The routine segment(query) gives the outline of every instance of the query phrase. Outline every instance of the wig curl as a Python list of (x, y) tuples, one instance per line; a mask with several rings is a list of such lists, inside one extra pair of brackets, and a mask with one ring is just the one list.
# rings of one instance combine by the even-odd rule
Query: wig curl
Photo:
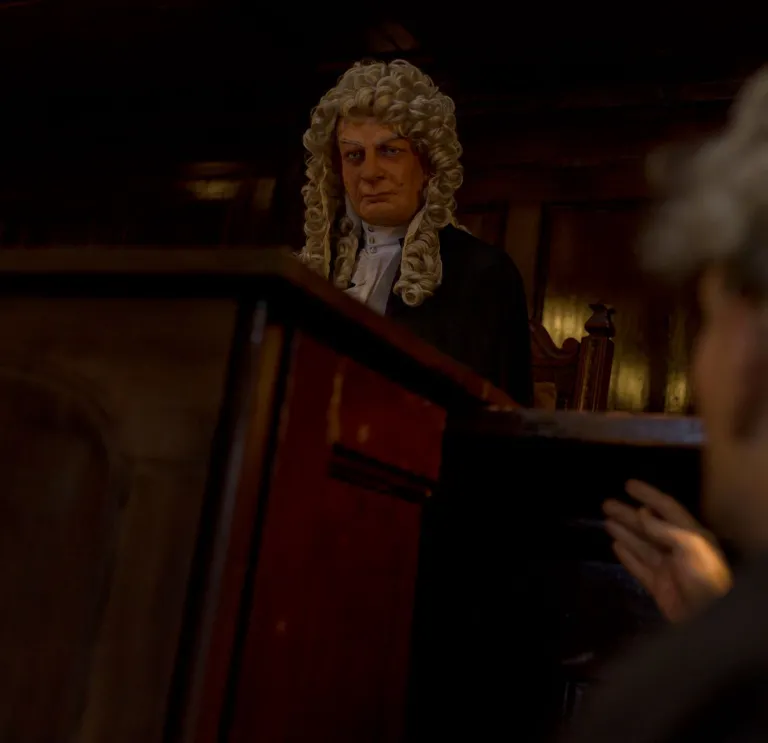
[(418, 306), (434, 293), (441, 282), (442, 268), (438, 231), (447, 225), (455, 222), (455, 192), (462, 184), (463, 170), (459, 161), (462, 151), (456, 132), (455, 106), (451, 98), (441, 93), (429, 77), (407, 61), (398, 60), (388, 63), (357, 63), (345, 73), (312, 111), (311, 123), (302, 140), (308, 153), (306, 172), (308, 180), (302, 191), (305, 205), (305, 244), (299, 258), (313, 270), (326, 278), (331, 275), (331, 245), (335, 242), (336, 254), (333, 276), (334, 285), (342, 289), (348, 289), (355, 263), (359, 241), (355, 222), (348, 216), (342, 179), (334, 167), (334, 154), (337, 147), (336, 130), (340, 118), (373, 118), (410, 141), (415, 150), (428, 164), (428, 180), (424, 189), (422, 209), (412, 223), (404, 241), (399, 280), (395, 283), (394, 290), (408, 306)]

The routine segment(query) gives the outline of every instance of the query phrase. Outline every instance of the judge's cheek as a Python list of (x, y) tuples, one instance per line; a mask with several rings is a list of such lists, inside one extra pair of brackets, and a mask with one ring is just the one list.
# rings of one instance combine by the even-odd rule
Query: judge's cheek
[(355, 173), (348, 173), (350, 174), (345, 174), (343, 179), (345, 187), (349, 192), (355, 192), (359, 188), (361, 180), (359, 176)]

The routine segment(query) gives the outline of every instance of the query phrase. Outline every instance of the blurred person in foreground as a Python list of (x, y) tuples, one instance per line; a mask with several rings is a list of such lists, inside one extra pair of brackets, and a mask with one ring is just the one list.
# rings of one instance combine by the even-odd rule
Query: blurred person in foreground
[(768, 741), (768, 69), (749, 79), (736, 102), (727, 128), (665, 177), (666, 198), (651, 223), (643, 246), (647, 267), (674, 281), (696, 279), (704, 318), (694, 354), (693, 382), (707, 438), (704, 460), (703, 513), (719, 534), (732, 540), (745, 556), (744, 565), (733, 577), (713, 537), (674, 500), (643, 483), (628, 483), (628, 492), (641, 502), (638, 510), (611, 500), (604, 505), (618, 558), (646, 587), (673, 625), (649, 642), (641, 644), (610, 671), (574, 722), (567, 740), (574, 742), (661, 743), (668, 741)]

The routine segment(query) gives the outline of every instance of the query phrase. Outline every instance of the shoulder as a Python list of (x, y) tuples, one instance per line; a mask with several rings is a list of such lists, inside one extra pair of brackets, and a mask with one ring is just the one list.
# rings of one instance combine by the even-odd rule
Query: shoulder
[(501, 248), (488, 244), (464, 230), (448, 225), (439, 232), (440, 251), (444, 274), (455, 275), (459, 274), (468, 278), (482, 276), (493, 277), (497, 279), (522, 285), (522, 278), (512, 258)]

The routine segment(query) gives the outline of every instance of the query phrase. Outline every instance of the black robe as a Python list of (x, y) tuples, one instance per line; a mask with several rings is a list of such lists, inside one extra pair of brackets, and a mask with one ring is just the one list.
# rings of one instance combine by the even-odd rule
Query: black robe
[(442, 283), (433, 296), (417, 307), (406, 306), (399, 296), (391, 292), (386, 311), (386, 315), (447, 355), (462, 363), (510, 395), (515, 401), (524, 406), (532, 406), (533, 390), (531, 367), (531, 343), (526, 299), (521, 275), (511, 258), (503, 250), (485, 243), (466, 232), (448, 225), (439, 234), (443, 270)]

